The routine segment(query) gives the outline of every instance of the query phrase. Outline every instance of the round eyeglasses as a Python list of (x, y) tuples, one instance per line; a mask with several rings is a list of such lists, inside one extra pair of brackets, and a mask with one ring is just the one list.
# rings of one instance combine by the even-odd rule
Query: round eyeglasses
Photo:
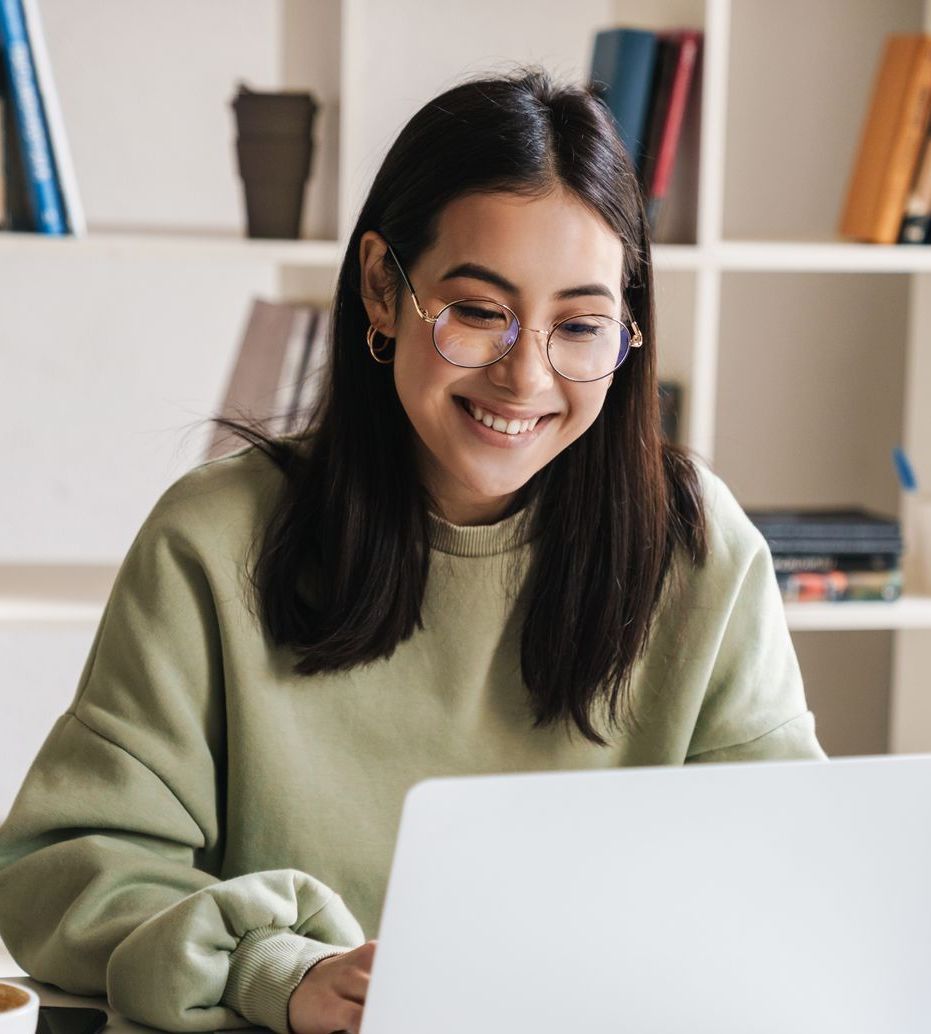
[(455, 366), (477, 368), (492, 365), (505, 357), (515, 345), (521, 331), (547, 334), (546, 351), (549, 362), (556, 373), (567, 380), (579, 382), (595, 381), (610, 375), (622, 365), (631, 349), (642, 347), (643, 337), (635, 321), (630, 321), (633, 332), (620, 320), (598, 314), (577, 314), (559, 321), (548, 332), (522, 326), (513, 310), (502, 303), (487, 298), (475, 297), (461, 299), (448, 303), (434, 317), (421, 307), (411, 284), (391, 244), (387, 247), (410, 293), (419, 317), (432, 325), (434, 347), (440, 356)]

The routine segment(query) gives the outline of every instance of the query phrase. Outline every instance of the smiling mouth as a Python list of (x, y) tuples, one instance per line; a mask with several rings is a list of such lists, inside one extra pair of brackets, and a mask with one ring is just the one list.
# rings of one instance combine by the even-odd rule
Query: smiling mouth
[(532, 432), (538, 425), (549, 420), (553, 414), (549, 414), (525, 420), (508, 419), (483, 409), (463, 397), (455, 396), (456, 402), (476, 421), (482, 423), (490, 429), (509, 436), (518, 436)]

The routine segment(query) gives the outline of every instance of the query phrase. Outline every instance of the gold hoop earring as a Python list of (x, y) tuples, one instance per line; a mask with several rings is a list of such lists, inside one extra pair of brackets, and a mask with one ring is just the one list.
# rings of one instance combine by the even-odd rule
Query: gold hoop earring
[(394, 359), (393, 355), (389, 359), (380, 358), (380, 354), (387, 348), (389, 343), (392, 339), (385, 336), (384, 342), (379, 346), (374, 346), (374, 337), (376, 333), (381, 333), (376, 330), (375, 325), (370, 324), (366, 335), (366, 339), (368, 347), (373, 359), (378, 363), (382, 365), (390, 365)]

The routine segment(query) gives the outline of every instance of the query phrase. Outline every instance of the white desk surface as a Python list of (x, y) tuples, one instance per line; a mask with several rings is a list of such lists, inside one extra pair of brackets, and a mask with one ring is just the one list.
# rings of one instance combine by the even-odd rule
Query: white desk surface
[[(105, 996), (79, 996), (68, 994), (50, 986), (20, 975), (0, 977), (3, 982), (28, 987), (38, 994), (41, 1005), (58, 1006), (70, 1006), (98, 1008), (106, 1012), (109, 1018), (104, 1034), (151, 1034), (156, 1028), (134, 1022), (117, 1013), (109, 1004)], [(251, 1031), (263, 1031), (268, 1034), (265, 1028), (251, 1027), (241, 1027), (229, 1034), (247, 1034)], [(11, 972), (18, 967), (13, 966), (0, 969), (0, 973)]]
[(39, 997), (41, 1005), (62, 1006), (72, 1006), (98, 1008), (106, 1012), (109, 1018), (106, 1030), (115, 1034), (129, 1034), (129, 1032), (151, 1032), (153, 1028), (132, 1022), (117, 1014), (108, 1003), (105, 996), (95, 997), (86, 997), (67, 994), (57, 989), (24, 976), (0, 976), (3, 982), (27, 987), (33, 990)]

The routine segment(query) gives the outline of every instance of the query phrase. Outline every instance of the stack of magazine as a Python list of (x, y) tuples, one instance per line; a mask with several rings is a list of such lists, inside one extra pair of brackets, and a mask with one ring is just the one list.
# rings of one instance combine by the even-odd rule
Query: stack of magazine
[(902, 534), (899, 520), (860, 508), (835, 508), (831, 509), (788, 509), (746, 510), (747, 514), (766, 539), (771, 552), (780, 589), (785, 602), (867, 600), (894, 601), (902, 594)]

